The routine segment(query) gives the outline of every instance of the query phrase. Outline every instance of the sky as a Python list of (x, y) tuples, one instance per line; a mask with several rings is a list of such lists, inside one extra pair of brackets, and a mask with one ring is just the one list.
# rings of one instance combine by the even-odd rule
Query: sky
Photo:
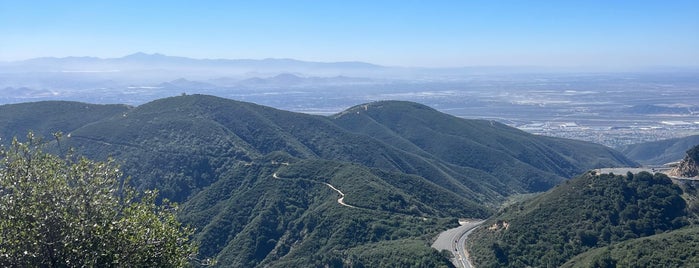
[(469, 1), (365, 0), (213, 1), (204, 0), (194, 1), (130, 1), (64, 1), (0, 0), (0, 61), (13, 61), (39, 57), (92, 56), (106, 58), (120, 57), (137, 52), (154, 53), (195, 58), (257, 59), (272, 58), (289, 58), (311, 61), (361, 61), (390, 66), (433, 67), (483, 66), (591, 66), (614, 67), (659, 66), (699, 66), (699, 1), (589, 0), (584, 1), (570, 0)]

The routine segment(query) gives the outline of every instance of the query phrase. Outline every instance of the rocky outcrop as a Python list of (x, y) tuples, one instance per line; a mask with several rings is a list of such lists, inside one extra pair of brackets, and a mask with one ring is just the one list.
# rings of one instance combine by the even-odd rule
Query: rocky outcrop
[(687, 155), (685, 157), (676, 167), (671, 170), (668, 174), (672, 176), (683, 177), (688, 178), (699, 177), (699, 145), (694, 146), (694, 147), (687, 151)]

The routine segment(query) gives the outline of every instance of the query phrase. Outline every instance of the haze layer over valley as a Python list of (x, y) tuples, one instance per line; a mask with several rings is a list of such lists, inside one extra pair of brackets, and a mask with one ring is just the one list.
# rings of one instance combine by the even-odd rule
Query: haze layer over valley
[(287, 59), (240, 60), (212, 59), (195, 59), (157, 54), (138, 53), (119, 58), (71, 57), (65, 58), (43, 58), (0, 63), (0, 104), (45, 100), (68, 100), (95, 103), (119, 103), (138, 105), (163, 97), (199, 93), (252, 102), (292, 111), (326, 115), (337, 113), (355, 104), (381, 100), (403, 100), (419, 102), (453, 115), (465, 118), (491, 119), (532, 133), (591, 141), (614, 147), (630, 144), (699, 134), (699, 70), (688, 68), (658, 68), (619, 72), (597, 72), (577, 68), (498, 67), (420, 68), (390, 67), (361, 62), (310, 62)]

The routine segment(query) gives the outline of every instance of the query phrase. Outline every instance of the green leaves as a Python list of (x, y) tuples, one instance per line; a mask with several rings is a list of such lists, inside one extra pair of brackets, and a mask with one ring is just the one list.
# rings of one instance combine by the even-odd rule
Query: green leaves
[[(535, 198), (518, 205), (506, 208), (484, 225), (491, 227), (474, 231), (471, 249), (473, 258), (480, 267), (511, 267), (561, 265), (576, 255), (589, 250), (614, 244), (620, 242), (678, 229), (688, 224), (687, 217), (686, 202), (681, 196), (682, 190), (665, 175), (642, 172), (637, 174), (623, 176), (611, 174), (598, 174), (587, 173)], [(498, 221), (508, 223), (508, 228), (498, 225)], [(485, 248), (495, 243), (498, 247)]]
[(15, 140), (8, 149), (0, 148), (0, 216), (0, 266), (50, 266), (160, 266), (177, 267), (186, 266), (198, 249), (188, 240), (193, 230), (183, 227), (175, 218), (176, 206), (167, 203), (163, 206), (155, 206), (156, 191), (139, 194), (120, 180), (122, 175), (112, 160), (104, 162), (94, 162), (84, 158), (73, 160), (70, 156), (65, 159), (41, 152), (41, 142), (30, 133), (25, 144)]

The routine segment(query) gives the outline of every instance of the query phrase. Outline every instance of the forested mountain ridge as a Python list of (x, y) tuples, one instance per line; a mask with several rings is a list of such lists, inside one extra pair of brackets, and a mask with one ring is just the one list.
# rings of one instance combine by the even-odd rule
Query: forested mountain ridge
[(13, 137), (17, 137), (23, 139), (28, 132), (31, 131), (38, 135), (46, 137), (51, 137), (53, 133), (60, 131), (68, 133), (90, 123), (114, 116), (120, 115), (128, 111), (131, 107), (124, 105), (103, 105), (64, 101), (43, 101), (41, 102), (36, 102), (2, 105), (0, 105), (0, 144), (9, 144)]
[(562, 265), (561, 267), (691, 267), (696, 266), (699, 262), (699, 255), (696, 254), (696, 250), (699, 245), (699, 227), (694, 226), (651, 236), (626, 241), (610, 246), (594, 249), (579, 255)]
[[(165, 197), (179, 201), (184, 200), (192, 190), (198, 190), (210, 183), (216, 176), (217, 170), (237, 161), (247, 162), (275, 151), (284, 152), (294, 157), (328, 159), (353, 162), (367, 166), (405, 173), (423, 175), (428, 174), (437, 181), (448, 176), (441, 174), (440, 164), (432, 159), (408, 153), (374, 139), (343, 130), (325, 117), (288, 112), (252, 104), (205, 96), (188, 96), (160, 100), (140, 106), (121, 117), (101, 121), (72, 132), (66, 144), (91, 157), (100, 159), (111, 156), (125, 161), (124, 170), (138, 180), (145, 178), (159, 178), (147, 181), (134, 181), (146, 188), (160, 188)], [(447, 187), (458, 186), (462, 193), (466, 192), (475, 195), (473, 191), (452, 181)], [(486, 197), (491, 201), (504, 194)], [(552, 177), (556, 175), (543, 174)]]
[[(365, 134), (407, 151), (426, 154), (451, 164), (480, 169), (500, 177), (514, 176), (515, 171), (532, 171), (536, 169), (567, 178), (583, 173), (591, 167), (601, 167), (622, 164), (628, 166), (637, 165), (621, 154), (606, 147), (578, 141), (542, 136), (536, 136), (491, 120), (468, 120), (445, 114), (422, 104), (400, 101), (380, 101), (353, 107), (332, 117), (339, 125), (352, 132)], [(560, 180), (548, 181), (543, 179), (532, 181), (522, 177), (523, 184), (518, 186), (528, 191), (541, 191), (557, 184)]]
[[(646, 172), (622, 175), (606, 174), (595, 174), (591, 171), (577, 178), (567, 181), (551, 190), (525, 202), (507, 207), (492, 217), (483, 225), (488, 228), (481, 228), (472, 235), (469, 242), (471, 255), (478, 267), (494, 267), (559, 266), (580, 254), (592, 249), (615, 245), (619, 242), (657, 234), (678, 229), (689, 224), (690, 213), (681, 188), (665, 175), (658, 173), (654, 175)], [(605, 265), (598, 263), (588, 267), (600, 267)]]
[[(66, 143), (88, 156), (101, 159), (111, 155), (126, 162), (123, 168), (137, 180), (151, 179), (140, 183), (146, 188), (161, 188), (163, 196), (181, 202), (193, 191), (197, 191), (216, 179), (215, 170), (231, 160), (247, 161), (275, 151), (282, 151), (299, 158), (318, 158), (352, 162), (371, 167), (421, 176), (443, 187), (482, 203), (496, 203), (511, 194), (545, 190), (577, 172), (604, 166), (625, 166), (635, 164), (607, 147), (569, 140), (559, 140), (563, 146), (554, 147), (547, 144), (557, 140), (528, 134), (506, 126), (487, 121), (459, 119), (430, 109), (430, 114), (420, 114), (421, 109), (401, 109), (403, 102), (392, 102), (396, 108), (379, 110), (381, 115), (399, 118), (422, 118), (423, 124), (409, 123), (406, 127), (412, 136), (389, 129), (382, 134), (368, 133), (350, 129), (347, 116), (332, 118), (288, 112), (254, 104), (201, 95), (166, 98), (136, 107), (119, 117), (108, 118), (73, 131)], [(457, 123), (457, 128), (430, 130), (430, 122), (446, 121), (442, 125)], [(396, 143), (395, 140), (409, 140), (413, 146)], [(590, 158), (577, 161), (569, 155), (578, 155)], [(487, 143), (475, 140), (483, 136), (492, 138)], [(464, 132), (453, 138), (454, 134), (445, 131)], [(382, 138), (392, 135), (401, 139)], [(409, 107), (428, 107), (415, 104)], [(547, 160), (538, 160), (538, 154)], [(421, 138), (425, 143), (414, 142)]]
[[(58, 129), (66, 133), (57, 152), (72, 146), (77, 153), (96, 159), (114, 158), (121, 163), (123, 172), (132, 177), (132, 184), (141, 189), (158, 189), (161, 197), (182, 203), (181, 219), (199, 230), (195, 237), (201, 244), (203, 257), (216, 258), (221, 266), (373, 266), (390, 264), (427, 267), (448, 265), (440, 254), (429, 248), (428, 240), (440, 230), (457, 224), (454, 217), (486, 217), (492, 213), (492, 208), (509, 195), (547, 189), (576, 172), (604, 166), (625, 166), (634, 163), (612, 150), (589, 143), (535, 136), (489, 121), (459, 119), (415, 103), (397, 102), (370, 103), (366, 106), (383, 105), (386, 109), (369, 109), (371, 117), (348, 117), (357, 107), (348, 110), (346, 114), (327, 117), (288, 112), (254, 104), (201, 95), (190, 95), (157, 100), (73, 129)], [(329, 185), (342, 192), (347, 207), (338, 203), (338, 194)], [(41, 120), (52, 120), (51, 114)]]
[[(397, 174), (385, 174), (379, 170), (370, 170), (355, 164), (323, 160), (306, 160), (292, 159), (282, 154), (273, 154), (248, 164), (242, 163), (235, 169), (237, 173), (224, 177), (194, 196), (183, 207), (182, 220), (201, 230), (197, 235), (202, 244), (201, 253), (205, 256), (216, 256), (220, 265), (241, 267), (260, 266), (280, 267), (299, 266), (321, 267), (329, 264), (334, 267), (345, 265), (356, 267), (370, 267), (377, 257), (366, 256), (360, 248), (370, 246), (374, 248), (374, 253), (393, 252), (378, 259), (386, 261), (392, 258), (392, 263), (412, 266), (417, 263), (424, 267), (447, 266), (448, 261), (429, 248), (427, 242), (434, 233), (454, 225), (456, 220), (445, 215), (485, 215), (489, 211), (471, 211), (470, 206), (452, 206), (453, 202), (467, 201), (433, 185), (417, 192), (433, 191), (429, 199), (409, 193), (399, 184), (412, 182), (423, 183), (425, 179)], [(405, 248), (415, 255), (398, 258), (390, 255), (400, 251), (407, 244), (413, 245)], [(340, 196), (330, 185), (343, 192), (345, 206), (338, 203)]]

